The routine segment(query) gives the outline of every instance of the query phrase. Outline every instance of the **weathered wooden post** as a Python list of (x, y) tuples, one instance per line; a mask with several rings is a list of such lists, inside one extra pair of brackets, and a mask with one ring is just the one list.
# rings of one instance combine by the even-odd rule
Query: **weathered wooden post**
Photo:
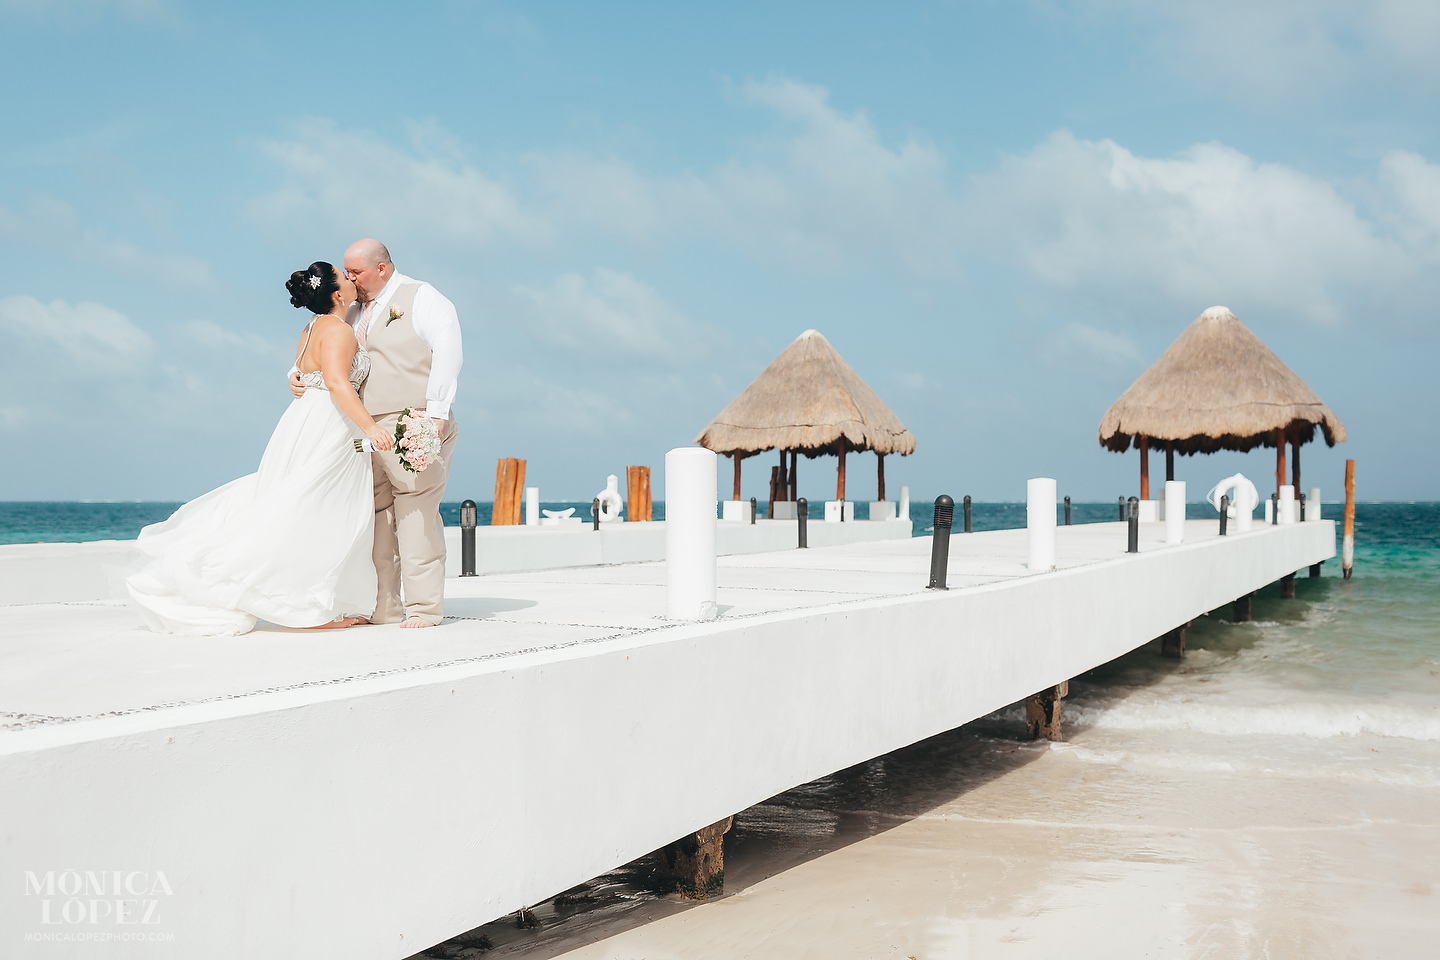
[(1184, 658), (1186, 649), (1185, 642), (1186, 631), (1188, 624), (1183, 624), (1163, 635), (1161, 639), (1161, 650), (1162, 656), (1172, 658)]
[(798, 496), (798, 482), (797, 477), (798, 455), (798, 451), (792, 449), (790, 452), (790, 460), (788, 498), (791, 502), (797, 500)]
[(948, 590), (947, 580), (948, 566), (948, 549), (953, 521), (954, 499), (947, 495), (942, 495), (936, 499), (934, 506), (931, 567), (927, 589)]
[(741, 495), (742, 453), (737, 450), (732, 452), (731, 456), (733, 461), (733, 492), (732, 499), (737, 501), (742, 499)]
[(836, 500), (842, 504), (841, 516), (843, 521), (843, 506), (846, 494), (846, 446), (843, 436), (838, 442), (838, 455)]
[(1063, 739), (1061, 716), (1061, 700), (1068, 695), (1068, 680), (1055, 686), (1047, 688), (1027, 698), (1025, 704), (1027, 738), (1031, 740), (1040, 739), (1059, 741)]
[(653, 504), (650, 485), (650, 466), (627, 466), (627, 518), (632, 522), (653, 520)]
[(1342, 549), (1342, 563), (1343, 579), (1351, 580), (1354, 555), (1354, 517), (1355, 509), (1354, 486), (1354, 459), (1347, 459), (1345, 469), (1345, 500)]
[(492, 511), (492, 525), (518, 525), (522, 522), (524, 481), (526, 465), (526, 460), (512, 458), (501, 458), (497, 460), (496, 487)]
[(1293, 573), (1281, 577), (1280, 582), (1280, 595), (1281, 599), (1295, 599), (1296, 594), (1295, 589), (1296, 575)]
[(884, 466), (885, 453), (877, 453), (877, 501), (884, 502), (886, 498)]
[[(1173, 440), (1166, 439), (1166, 481), (1169, 482), (1175, 480), (1174, 462), (1174, 444)], [(1168, 503), (1167, 505), (1167, 516), (1168, 514)]]
[(782, 499), (782, 496), (777, 496), (779, 483), (779, 472), (780, 468), (772, 465), (769, 489), (769, 498), (767, 510), (769, 516), (774, 516), (774, 506), (777, 499)]
[(675, 890), (692, 899), (703, 899), (723, 892), (724, 879), (723, 836), (732, 828), (734, 820), (732, 815), (658, 850), (659, 873)]
[(1252, 603), (1253, 593), (1248, 593), (1232, 602), (1232, 623), (1238, 623), (1248, 622), (1252, 620)]
[(467, 499), (462, 502), (460, 509), (461, 545), (461, 577), (476, 577), (476, 540), (477, 506), (473, 500)]
[(1140, 500), (1149, 500), (1148, 445), (1148, 437), (1140, 434), (1139, 438), (1140, 460)]

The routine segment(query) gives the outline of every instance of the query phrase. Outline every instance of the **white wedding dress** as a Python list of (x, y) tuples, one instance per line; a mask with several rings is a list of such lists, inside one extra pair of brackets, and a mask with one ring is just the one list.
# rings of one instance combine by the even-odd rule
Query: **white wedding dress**
[[(197, 636), (239, 635), (251, 631), (258, 618), (287, 627), (313, 627), (345, 615), (370, 616), (377, 602), (377, 580), (372, 558), (374, 510), (371, 456), (357, 453), (353, 442), (363, 434), (337, 407), (318, 372), (301, 375), (307, 390), (287, 408), (270, 438), (257, 473), (237, 479), (180, 507), (168, 520), (143, 528), (137, 542), (145, 566), (126, 580), (130, 594), (152, 631)], [(353, 360), (350, 379), (357, 390), (369, 372), (369, 356), (361, 347)]]

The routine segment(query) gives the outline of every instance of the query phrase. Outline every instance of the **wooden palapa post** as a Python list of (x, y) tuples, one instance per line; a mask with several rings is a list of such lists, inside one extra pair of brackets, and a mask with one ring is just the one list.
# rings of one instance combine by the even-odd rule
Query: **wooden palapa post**
[(1286, 471), (1285, 448), (1286, 438), (1284, 428), (1277, 428), (1276, 435), (1277, 462), (1276, 467), (1276, 493), (1278, 498), (1280, 490), (1286, 483)]
[(1175, 480), (1174, 460), (1174, 444), (1173, 440), (1166, 440), (1166, 480), (1171, 481)]
[(1298, 438), (1298, 428), (1295, 429), (1296, 436), (1291, 438), (1292, 447), (1291, 456), (1291, 478), (1295, 491), (1295, 498), (1298, 504), (1302, 493), (1301, 482), (1301, 460), (1300, 451), (1301, 445)]
[(788, 484), (786, 462), (786, 454), (783, 449), (779, 451), (779, 471), (778, 478), (777, 499), (783, 501), (787, 499)]
[(792, 502), (797, 501), (798, 482), (797, 475), (798, 451), (792, 449), (790, 453), (790, 460), (788, 500)]
[(741, 473), (742, 453), (738, 450), (732, 452), (733, 466), (733, 500), (741, 500)]
[(1148, 451), (1148, 437), (1141, 434), (1139, 438), (1140, 460), (1140, 501), (1149, 500)]
[(846, 471), (846, 447), (843, 437), (838, 443), (837, 491), (836, 496), (837, 501), (843, 503), (845, 499)]
[(877, 501), (884, 502), (886, 499), (884, 466), (884, 460), (885, 454), (877, 453)]

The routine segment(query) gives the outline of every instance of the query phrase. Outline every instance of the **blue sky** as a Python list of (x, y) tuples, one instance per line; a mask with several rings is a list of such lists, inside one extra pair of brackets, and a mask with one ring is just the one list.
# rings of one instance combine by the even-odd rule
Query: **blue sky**
[[(303, 320), (282, 290), (289, 272), (369, 234), (387, 241), (401, 271), (432, 282), (458, 305), (467, 344), (456, 414), (463, 430), (448, 496), (489, 499), (497, 456), (523, 456), (545, 499), (588, 498), (629, 463), (663, 464), (803, 329), (819, 328), (918, 436), (916, 455), (886, 464), (890, 489), (1023, 500), (1026, 477), (1048, 475), (1079, 500), (1136, 493), (1137, 455), (1105, 453), (1094, 438), (1103, 411), (1206, 306), (1226, 304), (1322, 396), (1348, 426), (1348, 444), (1304, 448), (1304, 481), (1337, 496), (1344, 457), (1356, 457), (1363, 498), (1440, 498), (1436, 303), (1440, 242), (1440, 9), (1431, 4), (1047, 2), (841, 5), (837, 4), (304, 4), (0, 0), (0, 130), (0, 435), (12, 452), (0, 499), (188, 498), (252, 469), (288, 397), (283, 382)], [(1180, 459), (1193, 495), (1238, 468), (1265, 485), (1274, 454)], [(832, 497), (834, 460), (801, 461), (802, 495)], [(873, 497), (873, 457), (851, 458), (849, 496)], [(764, 496), (770, 457), (746, 460), (746, 495)]]

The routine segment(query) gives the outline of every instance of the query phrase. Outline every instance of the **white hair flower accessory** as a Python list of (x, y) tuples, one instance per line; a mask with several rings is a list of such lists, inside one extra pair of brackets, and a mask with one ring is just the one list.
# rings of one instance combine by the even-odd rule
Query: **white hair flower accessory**
[(318, 289), (322, 282), (323, 282), (321, 277), (317, 275), (311, 275), (309, 278), (309, 285), (311, 289)]

